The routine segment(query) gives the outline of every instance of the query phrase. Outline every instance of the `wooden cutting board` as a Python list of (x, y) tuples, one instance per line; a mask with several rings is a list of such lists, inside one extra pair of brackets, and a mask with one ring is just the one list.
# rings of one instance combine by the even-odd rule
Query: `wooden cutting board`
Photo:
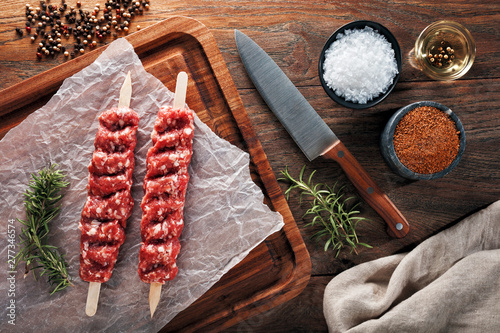
[[(162, 331), (219, 331), (257, 314), (261, 313), (296, 296), (304, 289), (310, 278), (311, 262), (299, 231), (261, 145), (257, 138), (229, 72), (212, 34), (201, 22), (186, 17), (173, 17), (126, 37), (134, 47), (146, 70), (162, 81), (169, 90), (174, 91), (176, 76), (179, 71), (186, 71), (190, 77), (186, 102), (216, 134), (249, 153), (251, 157), (250, 169), (253, 181), (264, 191), (267, 206), (283, 215), (285, 225), (282, 230), (268, 238), (251, 252), (245, 259), (231, 270), (203, 296), (174, 318)], [(64, 79), (76, 73), (92, 63), (105, 48), (103, 47), (72, 60), (0, 92), (0, 116), (7, 120), (0, 125), (0, 137), (4, 136), (8, 130), (19, 123), (29, 114), (45, 104), (59, 88)]]

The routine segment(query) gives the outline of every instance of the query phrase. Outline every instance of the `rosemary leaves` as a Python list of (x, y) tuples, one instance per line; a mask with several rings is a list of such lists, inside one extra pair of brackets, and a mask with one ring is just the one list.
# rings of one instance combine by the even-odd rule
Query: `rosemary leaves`
[(356, 227), (359, 222), (367, 219), (357, 215), (360, 213), (356, 208), (358, 204), (348, 206), (348, 201), (352, 200), (354, 197), (343, 198), (342, 188), (336, 189), (336, 183), (333, 187), (320, 183), (313, 185), (312, 178), (316, 171), (312, 172), (307, 180), (304, 180), (305, 165), (300, 172), (298, 180), (294, 179), (289, 173), (287, 168), (281, 171), (285, 178), (278, 179), (290, 182), (290, 186), (285, 192), (286, 199), (289, 199), (290, 192), (295, 189), (301, 191), (299, 199), (301, 203), (303, 195), (307, 195), (312, 197), (311, 208), (307, 210), (304, 216), (310, 215), (314, 216), (311, 221), (305, 226), (312, 227), (316, 225), (320, 225), (321, 229), (312, 236), (318, 238), (326, 238), (324, 246), (324, 252), (331, 248), (338, 255), (343, 247), (350, 247), (350, 253), (354, 252), (357, 254), (356, 248), (359, 246), (373, 247), (365, 243), (359, 242), (356, 232)]
[(62, 197), (60, 190), (66, 187), (70, 183), (63, 181), (64, 175), (61, 171), (57, 169), (57, 165), (53, 165), (49, 168), (45, 168), (41, 170), (36, 174), (32, 174), (29, 187), (24, 194), (25, 198), (24, 204), (26, 212), (26, 220), (17, 219), (25, 226), (22, 231), (21, 237), (21, 250), (18, 254), (16, 260), (16, 266), (21, 260), (26, 263), (25, 278), (31, 269), (35, 275), (35, 269), (42, 268), (40, 276), (46, 275), (52, 288), (51, 294), (61, 290), (72, 284), (67, 271), (67, 266), (64, 260), (63, 255), (59, 253), (56, 247), (47, 244), (47, 237), (49, 233), (49, 224), (58, 214), (60, 210), (58, 203)]

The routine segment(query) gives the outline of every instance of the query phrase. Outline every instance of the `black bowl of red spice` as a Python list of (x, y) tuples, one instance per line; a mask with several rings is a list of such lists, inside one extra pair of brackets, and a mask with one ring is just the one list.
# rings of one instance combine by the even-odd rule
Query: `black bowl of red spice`
[(391, 117), (382, 133), (380, 145), (383, 157), (394, 172), (405, 178), (415, 180), (428, 180), (443, 177), (456, 167), (460, 160), (465, 149), (465, 132), (462, 124), (458, 117), (447, 107), (434, 101), (423, 101), (410, 104), (400, 109)]

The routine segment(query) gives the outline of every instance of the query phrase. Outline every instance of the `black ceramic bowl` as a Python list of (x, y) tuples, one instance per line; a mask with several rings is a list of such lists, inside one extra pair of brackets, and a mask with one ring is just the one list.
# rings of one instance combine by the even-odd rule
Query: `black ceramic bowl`
[[(341, 105), (355, 109), (361, 109), (370, 107), (376, 105), (386, 98), (396, 85), (402, 69), (402, 56), (400, 47), (396, 39), (390, 31), (381, 24), (371, 21), (361, 20), (363, 21), (354, 21), (343, 26), (333, 33), (327, 41), (322, 49), (319, 61), (318, 70), (321, 84), (328, 95), (335, 101)], [(323, 64), (325, 60), (325, 53), (332, 43), (337, 40), (338, 34), (349, 29), (363, 29), (368, 26), (372, 28), (385, 37), (392, 46), (394, 51), (398, 69), (398, 73), (395, 77), (392, 84), (385, 93), (381, 94), (370, 101), (364, 104), (355, 103), (350, 101), (346, 101), (343, 97), (338, 96), (326, 83), (323, 77), (324, 72), (323, 68)]]
[[(439, 178), (444, 176), (453, 170), (459, 162), (465, 149), (466, 141), (465, 131), (462, 124), (458, 117), (447, 107), (441, 104), (431, 101), (423, 101), (410, 104), (396, 111), (389, 120), (381, 136), (380, 146), (382, 154), (386, 162), (395, 173), (405, 178), (415, 180), (427, 180)], [(429, 106), (437, 108), (445, 113), (455, 122), (457, 130), (460, 132), (459, 137), (460, 140), (458, 153), (452, 163), (445, 169), (439, 172), (431, 174), (423, 174), (417, 173), (407, 168), (398, 158), (394, 149), (393, 138), (396, 127), (401, 119), (405, 115), (410, 111), (420, 106)]]

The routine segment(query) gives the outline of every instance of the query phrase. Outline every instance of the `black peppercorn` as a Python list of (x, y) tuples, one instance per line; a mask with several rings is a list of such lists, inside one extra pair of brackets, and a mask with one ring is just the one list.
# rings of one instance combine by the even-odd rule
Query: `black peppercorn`
[[(61, 52), (69, 55), (69, 51), (61, 44), (61, 36), (69, 38), (71, 34), (75, 37), (74, 50), (71, 55), (85, 52), (87, 46), (93, 49), (97, 44), (96, 40), (91, 42), (92, 38), (100, 40), (100, 44), (106, 44), (107, 34), (117, 38), (120, 32), (128, 33), (131, 21), (135, 15), (143, 14), (144, 9), (148, 9), (150, 0), (104, 0), (104, 7), (96, 4), (93, 11), (85, 11), (80, 0), (74, 0), (77, 6), (68, 8), (65, 0), (61, 0), (60, 5), (50, 4), (50, 0), (39, 0), (41, 8), (33, 9), (30, 5), (26, 6), (25, 13), (27, 18), (24, 29), (16, 28), (16, 33), (22, 36), (25, 29), (30, 34), (32, 25), (34, 30), (30, 38), (32, 42), (39, 36), (46, 39), (37, 44), (37, 52), (42, 58), (44, 54), (48, 56)], [(454, 59), (449, 53), (447, 59), (442, 51), (444, 60)], [(48, 25), (51, 31), (44, 32)], [(87, 43), (82, 43), (83, 36)], [(61, 17), (66, 20), (61, 23)], [(137, 30), (141, 29), (137, 25)]]

